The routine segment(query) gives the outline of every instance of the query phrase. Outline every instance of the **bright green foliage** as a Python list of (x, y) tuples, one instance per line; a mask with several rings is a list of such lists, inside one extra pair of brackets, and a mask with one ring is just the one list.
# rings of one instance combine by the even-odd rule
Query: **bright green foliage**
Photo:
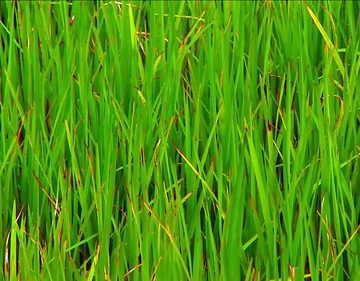
[(360, 191), (360, 52), (360, 6), (358, 2), (254, 1), (249, 2), (175, 1), (92, 2), (88, 1), (0, 1), (0, 252), (0, 280), (305, 280), (360, 280)]

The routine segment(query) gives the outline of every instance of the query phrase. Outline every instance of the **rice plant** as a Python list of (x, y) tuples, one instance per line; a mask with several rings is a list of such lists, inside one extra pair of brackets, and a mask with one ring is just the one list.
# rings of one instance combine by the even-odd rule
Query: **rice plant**
[(316, 280), (360, 280), (360, 190), (360, 72), (360, 4), (355, 1), (266, 1), (6, 1), (0, 2), (0, 248), (0, 280)]

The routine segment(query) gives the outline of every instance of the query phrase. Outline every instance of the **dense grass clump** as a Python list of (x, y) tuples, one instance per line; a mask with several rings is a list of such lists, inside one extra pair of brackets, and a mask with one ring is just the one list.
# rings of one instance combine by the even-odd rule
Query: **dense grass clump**
[(0, 248), (0, 280), (360, 280), (360, 190), (360, 51), (360, 4), (355, 1), (325, 1), (321, 2), (289, 1), (216, 2), (210, 1), (128, 1), (109, 2), (5, 1), (0, 3)]

